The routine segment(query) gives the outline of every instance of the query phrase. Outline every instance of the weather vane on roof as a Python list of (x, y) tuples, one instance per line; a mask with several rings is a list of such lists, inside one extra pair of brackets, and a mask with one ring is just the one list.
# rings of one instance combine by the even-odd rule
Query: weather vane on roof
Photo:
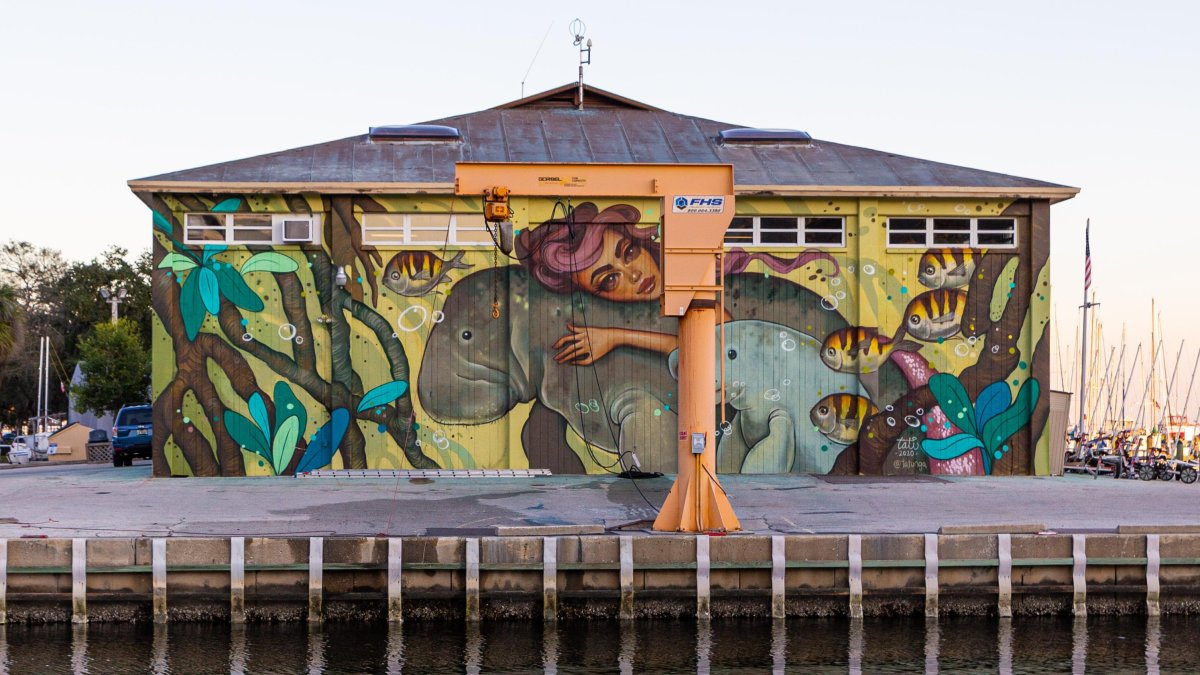
[(584, 97), (583, 78), (584, 65), (590, 65), (592, 42), (590, 38), (583, 42), (586, 31), (586, 26), (578, 17), (570, 23), (569, 30), (573, 37), (573, 44), (579, 48), (579, 58), (578, 87), (576, 99), (577, 108), (582, 110)]

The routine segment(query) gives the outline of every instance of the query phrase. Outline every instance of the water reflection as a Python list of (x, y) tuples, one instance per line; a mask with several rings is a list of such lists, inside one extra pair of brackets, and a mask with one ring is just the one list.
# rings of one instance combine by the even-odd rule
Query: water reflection
[(633, 661), (636, 650), (636, 635), (635, 628), (636, 624), (630, 621), (624, 621), (620, 623), (620, 649), (618, 659), (619, 670), (622, 675), (632, 675), (633, 671)]
[(779, 675), (785, 672), (786, 666), (787, 632), (787, 625), (785, 620), (781, 619), (774, 619), (772, 622), (771, 637), (771, 666), (773, 675)]
[(1088, 639), (1087, 617), (1078, 617), (1074, 619), (1072, 627), (1072, 675), (1083, 675), (1086, 670)]
[(1061, 617), (901, 619), (826, 619), (599, 622), (487, 622), (479, 624), (412, 622), (402, 625), (345, 623), (224, 625), (218, 624), (0, 626), (0, 673), (231, 673), (394, 673), (529, 672), (566, 673), (801, 672), (872, 673), (1001, 672), (1108, 672), (1191, 673), (1200, 657), (1200, 645), (1193, 638), (1200, 626), (1200, 618), (1166, 617)]
[(1013, 619), (1008, 617), (998, 619), (998, 634), (997, 638), (998, 646), (998, 672), (1002, 675), (1012, 675), (1013, 671)]
[(926, 618), (925, 625), (925, 673), (930, 674), (934, 674), (938, 673), (940, 642), (940, 630), (938, 621), (935, 619)]
[(1161, 638), (1160, 616), (1148, 616), (1146, 621), (1145, 660), (1146, 671), (1149, 675), (1153, 675), (1160, 672), (1159, 663), (1159, 650)]
[(385, 667), (388, 675), (397, 675), (403, 672), (405, 661), (403, 628), (402, 624), (397, 623), (388, 625), (386, 644), (386, 663)]

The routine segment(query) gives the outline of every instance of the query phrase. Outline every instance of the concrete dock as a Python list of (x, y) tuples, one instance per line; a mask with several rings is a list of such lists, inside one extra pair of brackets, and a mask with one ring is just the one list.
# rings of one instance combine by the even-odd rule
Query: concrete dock
[[(141, 461), (131, 468), (92, 465), (42, 466), (0, 472), (0, 537), (15, 538), (31, 535), (54, 537), (285, 536), (414, 536), (465, 528), (478, 535), (502, 526), (596, 525), (611, 529), (652, 519), (671, 484), (668, 478), (632, 481), (608, 477), (550, 476), (531, 478), (404, 479), (360, 478), (222, 478), (150, 479), (150, 463)], [(1059, 532), (1116, 532), (1119, 526), (1194, 526), (1200, 532), (1200, 485), (1073, 476), (1050, 478), (1020, 477), (990, 478), (785, 476), (734, 475), (721, 477), (747, 533), (771, 534), (840, 533), (930, 533), (946, 527), (995, 527), (1040, 525)]]
[(671, 482), (666, 479), (632, 481), (599, 477), (455, 478), (152, 479), (142, 464), (124, 469), (89, 466), (36, 467), (0, 472), (0, 621), (207, 620), (465, 619), (522, 618), (535, 619), (747, 616), (939, 614), (1196, 613), (1200, 607), (1200, 520), (1191, 510), (1200, 489), (1175, 482), (1139, 482), (1087, 477), (978, 479), (733, 476), (724, 480), (746, 531), (725, 537), (651, 533), (648, 521)]

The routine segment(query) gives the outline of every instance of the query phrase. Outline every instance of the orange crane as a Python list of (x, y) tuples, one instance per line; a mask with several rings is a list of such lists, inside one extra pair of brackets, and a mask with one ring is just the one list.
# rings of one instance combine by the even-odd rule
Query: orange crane
[[(656, 531), (740, 531), (740, 524), (716, 475), (716, 438), (715, 433), (717, 338), (718, 313), (723, 311), (722, 242), (734, 214), (733, 167), (727, 164), (593, 164), (460, 162), (456, 166), (455, 193), (464, 196), (483, 196), (486, 219), (496, 223), (512, 219), (507, 197), (659, 198), (661, 203), (664, 292), (659, 303), (662, 316), (679, 316), (679, 347), (678, 464), (676, 480), (653, 525)], [(511, 243), (511, 228), (499, 238)]]

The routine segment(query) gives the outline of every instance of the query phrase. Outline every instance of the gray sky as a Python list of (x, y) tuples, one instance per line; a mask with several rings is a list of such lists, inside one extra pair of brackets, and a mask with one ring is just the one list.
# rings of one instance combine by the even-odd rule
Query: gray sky
[(371, 125), (414, 122), (485, 108), (520, 97), (520, 82), (549, 26), (549, 36), (525, 83), (529, 94), (574, 80), (577, 57), (566, 27), (575, 16), (584, 19), (596, 49), (585, 79), (600, 87), (670, 110), (740, 124), (804, 129), (819, 138), (1082, 187), (1081, 196), (1053, 208), (1052, 280), (1065, 357), (1069, 355), (1082, 287), (1083, 222), (1091, 216), (1094, 277), (1109, 345), (1119, 340), (1122, 321), (1130, 327), (1129, 349), (1149, 335), (1150, 297), (1159, 299), (1172, 360), (1181, 338), (1200, 349), (1200, 330), (1186, 270), (1197, 268), (1198, 215), (1180, 203), (1194, 192), (1200, 51), (1194, 2), (1028, 2), (491, 2), (422, 3), (354, 1), (69, 2), (0, 0), (0, 62), (4, 92), (0, 112), (0, 181), (8, 196), (0, 239), (24, 238), (82, 260), (115, 243), (137, 251), (150, 245), (150, 215), (123, 185), (129, 179), (355, 135)]

